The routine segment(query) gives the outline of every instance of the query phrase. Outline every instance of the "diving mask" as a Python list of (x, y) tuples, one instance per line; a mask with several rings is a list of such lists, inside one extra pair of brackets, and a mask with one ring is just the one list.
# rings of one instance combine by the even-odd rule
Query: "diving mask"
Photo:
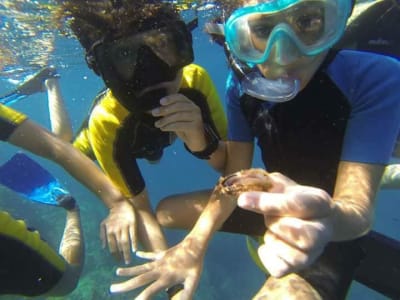
[(183, 21), (172, 22), (167, 26), (133, 34), (129, 36), (108, 38), (95, 42), (87, 54), (87, 61), (89, 65), (107, 81), (113, 81), (117, 80), (125, 83), (133, 90), (137, 92), (147, 87), (160, 83), (174, 80), (179, 70), (192, 62), (194, 58), (191, 34)]
[[(351, 2), (347, 0), (271, 0), (260, 4), (239, 8), (230, 16), (225, 25), (225, 37), (230, 51), (240, 60), (247, 63), (258, 64), (265, 63), (273, 50), (280, 53), (273, 53), (278, 57), (294, 55), (294, 51), (307, 56), (316, 55), (328, 49), (340, 38), (344, 31), (348, 17), (351, 11)], [(285, 46), (279, 47), (283, 40)]]

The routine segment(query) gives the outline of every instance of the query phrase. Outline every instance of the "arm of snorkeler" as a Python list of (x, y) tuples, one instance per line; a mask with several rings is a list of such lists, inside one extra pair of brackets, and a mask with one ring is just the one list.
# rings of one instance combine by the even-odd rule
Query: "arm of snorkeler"
[[(130, 279), (124, 282), (113, 284), (111, 287), (111, 292), (116, 293), (126, 292), (150, 284), (137, 298), (146, 299), (164, 289), (183, 283), (184, 287), (179, 299), (192, 299), (194, 293), (200, 278), (204, 256), (208, 245), (213, 235), (222, 225), (236, 207), (236, 201), (231, 201), (231, 199), (220, 199), (212, 195), (205, 208), (190, 232), (179, 244), (165, 251), (157, 253), (138, 253), (142, 258), (154, 259), (154, 261), (141, 266), (129, 268), (119, 268), (116, 275), (123, 276), (135, 276), (135, 279)], [(231, 162), (227, 164), (227, 172), (249, 168), (251, 163), (253, 147), (253, 143), (237, 143), (233, 142), (231, 146), (234, 147), (236, 155), (231, 157)], [(159, 278), (153, 282), (151, 282), (145, 278)]]
[(335, 241), (340, 241), (353, 239), (365, 234), (371, 229), (374, 215), (375, 198), (378, 190), (381, 179), (385, 166), (383, 165), (359, 163), (345, 161), (341, 161), (339, 165), (337, 178), (333, 198), (334, 202), (333, 223), (334, 230), (332, 240)]
[(171, 287), (183, 284), (183, 289), (177, 297), (182, 300), (192, 299), (200, 279), (203, 263), (205, 253), (212, 236), (220, 227), (236, 207), (236, 202), (229, 199), (221, 199), (213, 195), (191, 231), (179, 244), (165, 251), (154, 253), (146, 253), (138, 252), (137, 255), (142, 258), (153, 259), (154, 261), (138, 266), (127, 268), (121, 268), (117, 269), (117, 275), (127, 277), (133, 277), (123, 282), (112, 284), (109, 290), (113, 293), (121, 293), (130, 291), (146, 285), (148, 285), (135, 299), (149, 299), (157, 293)]
[(35, 154), (51, 160), (57, 163), (100, 198), (107, 204), (109, 204), (121, 201), (125, 201), (125, 199), (118, 189), (116, 189), (112, 183), (99, 169), (93, 162), (77, 150), (69, 143), (65, 142), (30, 120), (25, 120), (13, 133), (7, 141), (14, 145), (25, 149)]

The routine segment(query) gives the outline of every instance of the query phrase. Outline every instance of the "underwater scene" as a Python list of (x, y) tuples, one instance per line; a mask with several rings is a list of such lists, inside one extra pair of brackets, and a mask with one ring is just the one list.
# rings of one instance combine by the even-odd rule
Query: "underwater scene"
[[(160, 2), (174, 4), (178, 10), (181, 18), (187, 25), (184, 29), (175, 24), (171, 32), (161, 32), (152, 24), (157, 23), (156, 19), (149, 18), (152, 23), (139, 24), (150, 27), (149, 34), (142, 34), (143, 29), (138, 29), (139, 34), (121, 42), (123, 36), (130, 30), (128, 26), (140, 26), (135, 24), (107, 29), (103, 26), (109, 22), (117, 22), (117, 19), (106, 18), (107, 7), (104, 3), (104, 10), (99, 9), (99, 13), (92, 20), (83, 14), (91, 9), (82, 10), (79, 6), (86, 5), (92, 7), (84, 2), (92, 2), (93, 8), (103, 2), (111, 3), (116, 11), (123, 10), (125, 3), (132, 1), (100, 0), (93, 1), (75, 0), (62, 1), (50, 0), (0, 0), (0, 102), (2, 106), (6, 106), (25, 115), (31, 120), (50, 131), (54, 131), (54, 119), (62, 124), (61, 120), (51, 114), (58, 109), (50, 104), (44, 81), (49, 78), (57, 79), (62, 96), (62, 102), (68, 115), (69, 125), (72, 129), (73, 139), (85, 128), (89, 130), (96, 125), (95, 120), (87, 122), (92, 112), (98, 113), (99, 117), (107, 118), (106, 114), (115, 104), (99, 99), (98, 95), (103, 92), (106, 86), (111, 89), (116, 96), (122, 99), (128, 99), (137, 85), (147, 88), (162, 81), (164, 75), (168, 82), (175, 78), (181, 68), (192, 62), (206, 70), (215, 86), (216, 92), (221, 100), (221, 108), (212, 107), (212, 115), (218, 109), (227, 114), (226, 91), (232, 87), (229, 82), (230, 70), (238, 65), (242, 69), (242, 63), (229, 63), (227, 58), (226, 51), (242, 51), (242, 61), (247, 57), (250, 63), (246, 64), (247, 68), (254, 68), (258, 64), (257, 59), (262, 60), (255, 52), (271, 57), (275, 55), (276, 60), (285, 60), (299, 51), (310, 56), (320, 45), (314, 49), (306, 40), (301, 40), (301, 34), (295, 30), (283, 27), (271, 32), (258, 32), (259, 35), (275, 35), (276, 40), (268, 41), (260, 53), (256, 47), (256, 42), (247, 40), (241, 43), (235, 43), (234, 38), (240, 39), (245, 32), (240, 22), (247, 17), (244, 10), (242, 15), (236, 14), (237, 19), (232, 18), (232, 27), (225, 27), (225, 38), (233, 39), (227, 48), (220, 39), (224, 37), (221, 33), (221, 27), (209, 28), (209, 22), (222, 19), (220, 3), (227, 5), (246, 1), (190, 1), (146, 1), (151, 4)], [(13, 127), (21, 126), (17, 118), (4, 124), (0, 124), (1, 135), (3, 141), (0, 150), (0, 236), (5, 235), (5, 239), (0, 238), (0, 256), (13, 250), (7, 249), (10, 236), (14, 235), (18, 236), (17, 240), (22, 239), (24, 235), (16, 231), (7, 234), (7, 227), (11, 223), (6, 223), (1, 214), (7, 212), (16, 220), (24, 220), (27, 227), (40, 233), (40, 237), (57, 253), (66, 224), (66, 211), (59, 202), (60, 197), (71, 195), (76, 201), (79, 206), (82, 229), (84, 253), (83, 266), (76, 288), (64, 295), (58, 297), (38, 294), (32, 298), (37, 299), (68, 299), (72, 300), (101, 299), (134, 299), (144, 290), (142, 284), (137, 283), (137, 287), (125, 292), (117, 293), (110, 292), (111, 284), (122, 282), (134, 277), (129, 275), (120, 277), (116, 273), (118, 268), (144, 264), (150, 260), (133, 255), (129, 264), (125, 265), (122, 258), (117, 259), (109, 252), (108, 245), (104, 247), (101, 238), (105, 226), (102, 222), (109, 216), (109, 210), (100, 198), (97, 193), (93, 192), (82, 183), (85, 179), (87, 169), (82, 169), (80, 175), (73, 177), (62, 166), (55, 163), (57, 154), (53, 153), (53, 160), (44, 158), (38, 151), (36, 156), (19, 142), (13, 142), (12, 133)], [(119, 160), (118, 155), (122, 156), (126, 154), (111, 148), (117, 142), (117, 136), (114, 141), (97, 138), (96, 143), (108, 151), (115, 151), (109, 156), (115, 158), (116, 162), (111, 162), (97, 158), (97, 148), (92, 152), (85, 153), (104, 169), (113, 168), (114, 164), (118, 165), (121, 171), (106, 171), (108, 175), (115, 185), (122, 184), (120, 190), (125, 195), (131, 191), (137, 194), (146, 188), (150, 205), (154, 211), (161, 200), (169, 196), (203, 190), (211, 190), (218, 184), (221, 174), (208, 164), (206, 159), (197, 159), (202, 155), (200, 151), (192, 151), (181, 141), (185, 136), (185, 131), (178, 131), (175, 136), (162, 134), (156, 136), (161, 146), (155, 145), (156, 149), (140, 148), (136, 147), (137, 137), (126, 142), (134, 153), (135, 159), (128, 158)], [(188, 295), (183, 299), (214, 300), (230, 299), (239, 300), (252, 299), (264, 284), (267, 276), (260, 267), (261, 261), (257, 264), (254, 259), (259, 260), (254, 244), (246, 235), (226, 232), (217, 232), (212, 237), (205, 252), (203, 266), (196, 272), (200, 272), (198, 285), (194, 290), (194, 295)], [(398, 257), (393, 256), (393, 269), (388, 276), (399, 275), (396, 280), (400, 283), (400, 247), (397, 243), (400, 239), (400, 184), (389, 185), (385, 188), (377, 188), (377, 193), (374, 201), (375, 207), (373, 230), (389, 238), (394, 248), (398, 250)], [(353, 279), (346, 299), (380, 300), (394, 298), (389, 295), (394, 291), (387, 292), (375, 290)], [(253, 13), (259, 13), (263, 9), (273, 11), (277, 18), (285, 18), (285, 26), (289, 26), (292, 19), (275, 12), (281, 9), (291, 12), (292, 3), (313, 2), (309, 0), (301, 0), (285, 1), (275, 0), (273, 1), (247, 1), (252, 5), (261, 6)], [(362, 14), (363, 10), (374, 3), (387, 2), (394, 3), (388, 8), (383, 8), (379, 16), (374, 16), (373, 20), (384, 20), (390, 12), (397, 10), (397, 25), (400, 25), (400, 6), (398, 1), (392, 0), (358, 1), (353, 13)], [(185, 238), (189, 231), (182, 229), (166, 228), (162, 229), (169, 248), (178, 244)], [(86, 18), (95, 25), (88, 32), (89, 38), (82, 37), (79, 41), (75, 35), (82, 30), (78, 27), (69, 27), (70, 17), (75, 14), (80, 21)], [(288, 83), (286, 79), (293, 75), (284, 73), (282, 81), (268, 80), (275, 88), (283, 90), (289, 88), (293, 88), (293, 93), (297, 94), (302, 87), (302, 77)], [(254, 147), (254, 153), (250, 158), (251, 167), (265, 169), (263, 158), (265, 155), (255, 142)], [(25, 274), (30, 271), (30, 266), (21, 267), (21, 263), (30, 259), (19, 260), (16, 249), (15, 261), (1, 262), (0, 266), (13, 266), (15, 272), (19, 273), (19, 269)], [(5, 287), (1, 287), (4, 281), (0, 280), (0, 298), (6, 300), (31, 298), (23, 295), (11, 295), (3, 291), (10, 291)], [(275, 54), (276, 49), (273, 43), (279, 43), (279, 39), (285, 40), (281, 44), (289, 49), (297, 47), (297, 50), (283, 52), (281, 56)], [(124, 172), (131, 164), (135, 164), (136, 173), (127, 175), (136, 185), (123, 182)], [(367, 259), (379, 266), (381, 259), (390, 260), (382, 251), (377, 251), (376, 256), (372, 255)], [(215, 142), (213, 132), (224, 126), (218, 124), (207, 127), (207, 141)], [(319, 32), (317, 37), (309, 35), (305, 38), (320, 40), (327, 43), (332, 33)], [(124, 132), (114, 132), (115, 135), (124, 135), (131, 139), (133, 130), (141, 130), (140, 124), (128, 129)], [(158, 292), (151, 299), (168, 299), (163, 286), (158, 286)], [(126, 111), (130, 111), (131, 107), (121, 99), (121, 106), (117, 108), (118, 114), (124, 115)], [(147, 58), (160, 63), (160, 67), (154, 68), (147, 61), (143, 62), (138, 59), (142, 54)], [(324, 10), (332, 9), (329, 4), (346, 0), (315, 0), (324, 4)], [(142, 137), (148, 147), (152, 147), (154, 143), (148, 140), (154, 132), (150, 130)], [(190, 51), (183, 47), (190, 47), (191, 40), (186, 37), (187, 31), (191, 33), (192, 37), (194, 58), (190, 58)], [(387, 144), (379, 138), (369, 143), (376, 145), (371, 151)], [(269, 93), (277, 99), (281, 96), (280, 92), (265, 89), (259, 93)], [(278, 2), (277, 8), (271, 8), (263, 7), (261, 2)], [(400, 164), (399, 156), (392, 155), (388, 164), (395, 165)], [(141, 68), (148, 78), (136, 78), (135, 71)], [(126, 49), (120, 53), (115, 54), (116, 40)], [(17, 275), (11, 284), (15, 287), (24, 286)], [(166, 88), (162, 87), (155, 92), (160, 93), (159, 99), (167, 95)], [(186, 214), (183, 206), (181, 216), (184, 221), (191, 216), (191, 211)], [(385, 125), (375, 124), (371, 127), (390, 126), (398, 121), (390, 122), (382, 121)], [(114, 130), (114, 124), (101, 126), (99, 130)], [(0, 270), (0, 278), (7, 278), (8, 270)], [(398, 53), (382, 53), (395, 58), (400, 56), (400, 52), (397, 48)], [(137, 60), (132, 68), (124, 59), (133, 59)], [(96, 30), (106, 32), (105, 37), (98, 38)], [(177, 43), (182, 49), (172, 47), (167, 44), (172, 41)], [(39, 81), (33, 86), (25, 84), (35, 78)], [(308, 174), (313, 171), (299, 170), (294, 174)], [(105, 102), (104, 108), (95, 107), (99, 101)], [(27, 139), (34, 139), (37, 135), (32, 132), (31, 138), (28, 130)], [(377, 47), (385, 44), (385, 40), (377, 40)], [(31, 241), (27, 244), (39, 249), (38, 245)], [(213, 154), (217, 146), (211, 152), (204, 154), (206, 158)], [(143, 110), (154, 110), (156, 106), (152, 105)], [(150, 99), (138, 95), (138, 99), (145, 101)], [(298, 138), (297, 142), (307, 144), (306, 140)], [(128, 80), (135, 77), (136, 82), (132, 85)], [(144, 18), (148, 17), (146, 11), (139, 14)], [(47, 250), (41, 249), (41, 255), (46, 256)], [(116, 55), (121, 55), (120, 61), (114, 61)], [(266, 296), (253, 299), (275, 299)], [(148, 282), (156, 281), (155, 277), (150, 276)], [(337, 80), (346, 85), (346, 78)], [(376, 138), (375, 129), (369, 138)], [(69, 15), (59, 17), (68, 9)], [(127, 10), (125, 18), (129, 18), (129, 13), (136, 14)], [(395, 278), (389, 278), (387, 282), (396, 282)], [(269, 16), (270, 12), (261, 12), (264, 16)], [(187, 80), (189, 86), (196, 79)], [(144, 251), (143, 247), (139, 242), (138, 249)], [(236, 129), (240, 124), (233, 124), (232, 128)], [(124, 22), (127, 20), (121, 17), (118, 22)], [(347, 41), (348, 48), (352, 48), (351, 42)], [(201, 109), (203, 120), (207, 117)], [(246, 22), (253, 22), (250, 15)], [(364, 281), (368, 281), (368, 275), (364, 275)], [(397, 285), (397, 294), (400, 298), (400, 292)], [(228, 125), (227, 129), (229, 133), (232, 125)], [(121, 123), (134, 121), (127, 119)], [(397, 47), (400, 40), (397, 34)], [(243, 143), (247, 141), (244, 133)], [(392, 255), (396, 251), (392, 251), (387, 255)], [(122, 28), (119, 33), (115, 28)], [(141, 222), (137, 216), (136, 223)], [(266, 103), (265, 99), (257, 100)], [(160, 120), (154, 117), (153, 122)], [(64, 3), (70, 2), (71, 7)], [(369, 32), (366, 28), (362, 33)], [(376, 80), (368, 83), (373, 85)], [(22, 276), (21, 281), (28, 277)], [(138, 105), (133, 107), (138, 111)], [(142, 122), (147, 122), (144, 116)], [(57, 128), (62, 133), (63, 128)], [(312, 149), (313, 145), (309, 147), (304, 149)], [(324, 165), (324, 160), (318, 163)], [(143, 296), (139, 299), (149, 299)], [(246, 121), (237, 119), (232, 121)], [(208, 134), (211, 127), (212, 134)], [(240, 162), (237, 166), (244, 166)], [(151, 35), (154, 30), (157, 34)], [(105, 45), (111, 48), (106, 50)], [(153, 52), (150, 55), (145, 51)], [(228, 114), (228, 123), (231, 120)], [(78, 147), (81, 151), (84, 146)], [(297, 135), (295, 131), (291, 136)], [(194, 211), (197, 206), (193, 204)], [(332, 42), (329, 47), (334, 47)], [(175, 51), (174, 56), (170, 51)], [(222, 136), (227, 136), (225, 131)], [(194, 220), (189, 224), (194, 225)], [(387, 281), (382, 277), (382, 282)], [(334, 21), (328, 20), (334, 25)], [(253, 43), (250, 47), (247, 43)], [(122, 143), (118, 136), (118, 142)], [(266, 123), (265, 127), (271, 126)], [(31, 264), (32, 268), (37, 265)], [(1, 119), (5, 117), (0, 115)], [(58, 150), (64, 151), (64, 148)], [(400, 181), (400, 172), (398, 177)]]

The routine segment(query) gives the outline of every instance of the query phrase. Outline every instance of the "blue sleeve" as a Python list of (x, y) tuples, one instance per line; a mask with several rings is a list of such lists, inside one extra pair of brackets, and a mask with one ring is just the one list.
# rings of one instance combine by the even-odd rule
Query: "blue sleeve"
[(342, 160), (368, 163), (385, 164), (389, 162), (399, 130), (400, 120), (400, 63), (394, 59), (386, 56), (364, 52), (350, 51), (346, 50), (340, 52), (328, 68), (328, 74), (341, 90), (350, 102), (351, 110), (346, 130), (342, 152)]
[(251, 129), (241, 109), (240, 102), (241, 93), (240, 84), (238, 80), (234, 75), (232, 71), (230, 71), (227, 79), (226, 86), (226, 90), (225, 97), (227, 110), (228, 128), (228, 141), (247, 142), (253, 142), (254, 137), (251, 132)]

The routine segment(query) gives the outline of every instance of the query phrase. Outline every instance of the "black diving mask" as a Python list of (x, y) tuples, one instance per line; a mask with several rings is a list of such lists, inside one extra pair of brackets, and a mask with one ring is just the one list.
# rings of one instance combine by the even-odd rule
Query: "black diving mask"
[(178, 21), (161, 28), (149, 30), (122, 37), (105, 38), (94, 43), (86, 56), (87, 61), (89, 66), (93, 68), (95, 72), (102, 76), (107, 86), (115, 93), (117, 89), (126, 89), (130, 94), (138, 92), (148, 87), (164, 82), (171, 81), (175, 79), (180, 69), (193, 62), (194, 58), (191, 34), (183, 21)]

